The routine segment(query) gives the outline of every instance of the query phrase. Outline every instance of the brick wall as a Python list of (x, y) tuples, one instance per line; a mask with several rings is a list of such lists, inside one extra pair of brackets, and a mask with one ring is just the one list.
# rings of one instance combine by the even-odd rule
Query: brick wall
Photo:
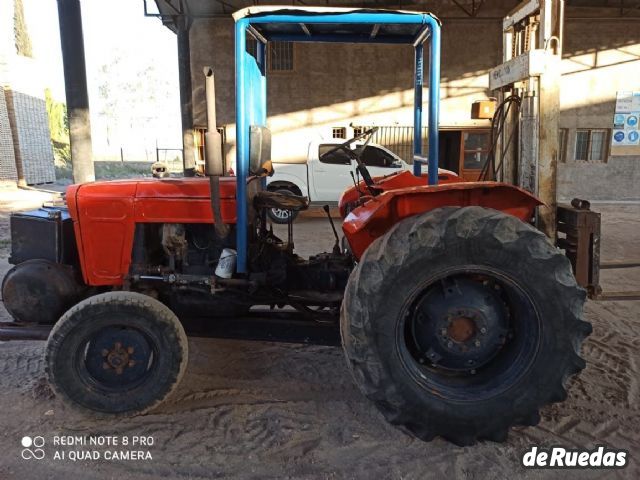
[(0, 181), (9, 181), (16, 182), (18, 178), (14, 150), (13, 140), (9, 122), (9, 118), (5, 96), (4, 88), (0, 86)]
[(639, 20), (630, 18), (626, 20), (597, 20), (568, 21), (565, 27), (565, 40), (562, 69), (560, 128), (567, 128), (567, 147), (565, 153), (565, 162), (559, 164), (558, 183), (558, 194), (560, 198), (567, 199), (577, 197), (595, 200), (640, 200), (640, 156), (607, 156), (604, 162), (575, 161), (576, 129), (608, 129), (612, 127), (616, 92), (622, 90), (640, 90), (640, 35)]
[(7, 102), (7, 107), (12, 133), (15, 156), (15, 162), (19, 179), (24, 179), (27, 185), (47, 183), (55, 181), (54, 157), (50, 137), (45, 100), (11, 89), (5, 90)]

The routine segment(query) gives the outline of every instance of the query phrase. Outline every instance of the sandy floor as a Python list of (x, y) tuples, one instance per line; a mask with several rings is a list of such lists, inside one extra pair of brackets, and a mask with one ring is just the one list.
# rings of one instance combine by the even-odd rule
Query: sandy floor
[[(640, 478), (640, 302), (587, 302), (586, 317), (594, 324), (594, 333), (583, 346), (588, 368), (572, 384), (567, 402), (544, 408), (539, 427), (513, 430), (506, 444), (483, 443), (471, 448), (458, 448), (440, 440), (424, 444), (389, 426), (353, 385), (338, 348), (224, 340), (191, 339), (189, 366), (177, 398), (150, 414), (122, 421), (94, 421), (75, 414), (53, 397), (45, 382), (41, 342), (13, 342), (0, 345), (0, 479), (93, 478), (103, 479), (306, 478), (532, 478)], [(146, 435), (154, 437), (154, 445), (148, 448), (154, 460), (140, 461), (60, 461), (47, 456), (42, 460), (20, 459), (22, 435), (43, 435), (48, 441), (55, 435)], [(600, 444), (629, 450), (632, 460), (627, 469), (611, 471), (524, 470), (520, 465), (521, 454), (532, 444), (590, 447)], [(640, 206), (620, 205), (594, 207), (603, 212), (603, 260), (640, 260)], [(296, 240), (302, 254), (332, 247), (329, 224), (318, 218), (301, 218), (296, 224)], [(6, 270), (8, 211), (41, 202), (47, 195), (3, 190), (0, 194), (0, 243), (1, 269)], [(603, 274), (605, 290), (640, 289), (640, 273), (639, 269)]]

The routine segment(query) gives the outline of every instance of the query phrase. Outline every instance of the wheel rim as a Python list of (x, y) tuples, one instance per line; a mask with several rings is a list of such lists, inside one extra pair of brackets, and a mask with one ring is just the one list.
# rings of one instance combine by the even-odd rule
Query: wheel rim
[(495, 396), (515, 385), (527, 372), (535, 359), (541, 337), (541, 322), (533, 301), (514, 279), (487, 267), (464, 267), (450, 270), (427, 280), (417, 287), (403, 307), (397, 329), (396, 344), (403, 367), (417, 383), (430, 391), (437, 391), (446, 398), (464, 402), (477, 401)]
[(288, 220), (290, 214), (288, 210), (273, 208), (271, 210), (273, 216), (278, 219), (281, 220)]
[(92, 334), (84, 343), (84, 347), (79, 349), (75, 362), (77, 371), (81, 379), (86, 383), (103, 390), (115, 392), (129, 390), (138, 386), (148, 379), (155, 367), (157, 357), (157, 353), (153, 343), (147, 334), (140, 330), (129, 326), (118, 326), (106, 326)]

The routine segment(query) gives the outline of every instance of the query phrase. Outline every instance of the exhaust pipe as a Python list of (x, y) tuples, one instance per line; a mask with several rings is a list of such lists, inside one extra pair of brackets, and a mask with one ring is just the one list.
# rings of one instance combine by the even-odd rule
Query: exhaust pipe
[(224, 176), (224, 162), (222, 154), (222, 138), (217, 129), (216, 116), (214, 73), (212, 67), (204, 67), (207, 116), (207, 132), (205, 135), (205, 175), (209, 177), (210, 181), (210, 196), (216, 235), (221, 238), (226, 238), (229, 234), (229, 226), (223, 223), (220, 205), (220, 176)]
[(224, 169), (224, 163), (222, 155), (222, 138), (220, 134), (217, 130), (215, 97), (215, 88), (214, 73), (212, 67), (204, 67), (206, 100), (207, 120), (207, 132), (205, 135), (205, 173), (208, 176), (222, 176), (225, 174)]

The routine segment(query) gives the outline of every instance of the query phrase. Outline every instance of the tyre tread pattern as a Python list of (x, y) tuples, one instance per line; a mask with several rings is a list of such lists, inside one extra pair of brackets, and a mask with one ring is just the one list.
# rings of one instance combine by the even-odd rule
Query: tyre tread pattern
[[(501, 442), (506, 440), (509, 428), (515, 425), (534, 426), (540, 421), (539, 408), (546, 404), (564, 400), (567, 395), (566, 386), (568, 378), (585, 368), (585, 362), (580, 356), (581, 345), (592, 329), (590, 324), (582, 320), (582, 309), (586, 296), (585, 291), (577, 285), (568, 259), (562, 252), (551, 244), (546, 236), (532, 226), (502, 212), (482, 207), (444, 207), (403, 220), (371, 244), (350, 276), (341, 309), (341, 333), (343, 349), (352, 375), (363, 394), (373, 401), (389, 422), (408, 430), (418, 437), (427, 441), (440, 436), (458, 445), (471, 445), (482, 439)], [(563, 370), (562, 381), (543, 389), (549, 394), (536, 405), (532, 406), (526, 400), (510, 409), (505, 409), (505, 417), (496, 418), (487, 425), (468, 425), (469, 428), (441, 427), (442, 422), (420, 422), (407, 413), (407, 406), (394, 381), (381, 362), (379, 353), (371, 339), (375, 333), (375, 311), (371, 311), (370, 299), (380, 295), (379, 290), (383, 277), (394, 274), (419, 251), (427, 250), (432, 258), (445, 254), (445, 234), (451, 240), (451, 232), (455, 232), (455, 238), (462, 242), (472, 242), (481, 235), (489, 235), (507, 252), (526, 251), (553, 273), (554, 284), (563, 300), (564, 314), (568, 320), (562, 336), (567, 340), (565, 362), (557, 367)], [(507, 410), (513, 412), (511, 416), (506, 415)]]
[[(99, 418), (129, 417), (143, 414), (153, 409), (174, 394), (186, 370), (188, 357), (188, 340), (185, 332), (180, 322), (174, 313), (165, 305), (156, 299), (140, 293), (128, 291), (113, 291), (89, 297), (77, 304), (67, 311), (53, 327), (48, 338), (45, 350), (45, 371), (54, 392), (58, 397), (64, 399), (66, 404), (86, 415), (90, 415)], [(59, 348), (64, 338), (81, 322), (88, 321), (83, 314), (87, 309), (95, 307), (109, 307), (111, 306), (127, 306), (146, 310), (152, 313), (156, 321), (163, 326), (170, 342), (174, 342), (178, 345), (179, 357), (170, 374), (170, 386), (164, 394), (141, 408), (132, 411), (117, 413), (110, 413), (96, 412), (78, 404), (59, 386), (54, 369), (50, 367), (60, 353)]]

